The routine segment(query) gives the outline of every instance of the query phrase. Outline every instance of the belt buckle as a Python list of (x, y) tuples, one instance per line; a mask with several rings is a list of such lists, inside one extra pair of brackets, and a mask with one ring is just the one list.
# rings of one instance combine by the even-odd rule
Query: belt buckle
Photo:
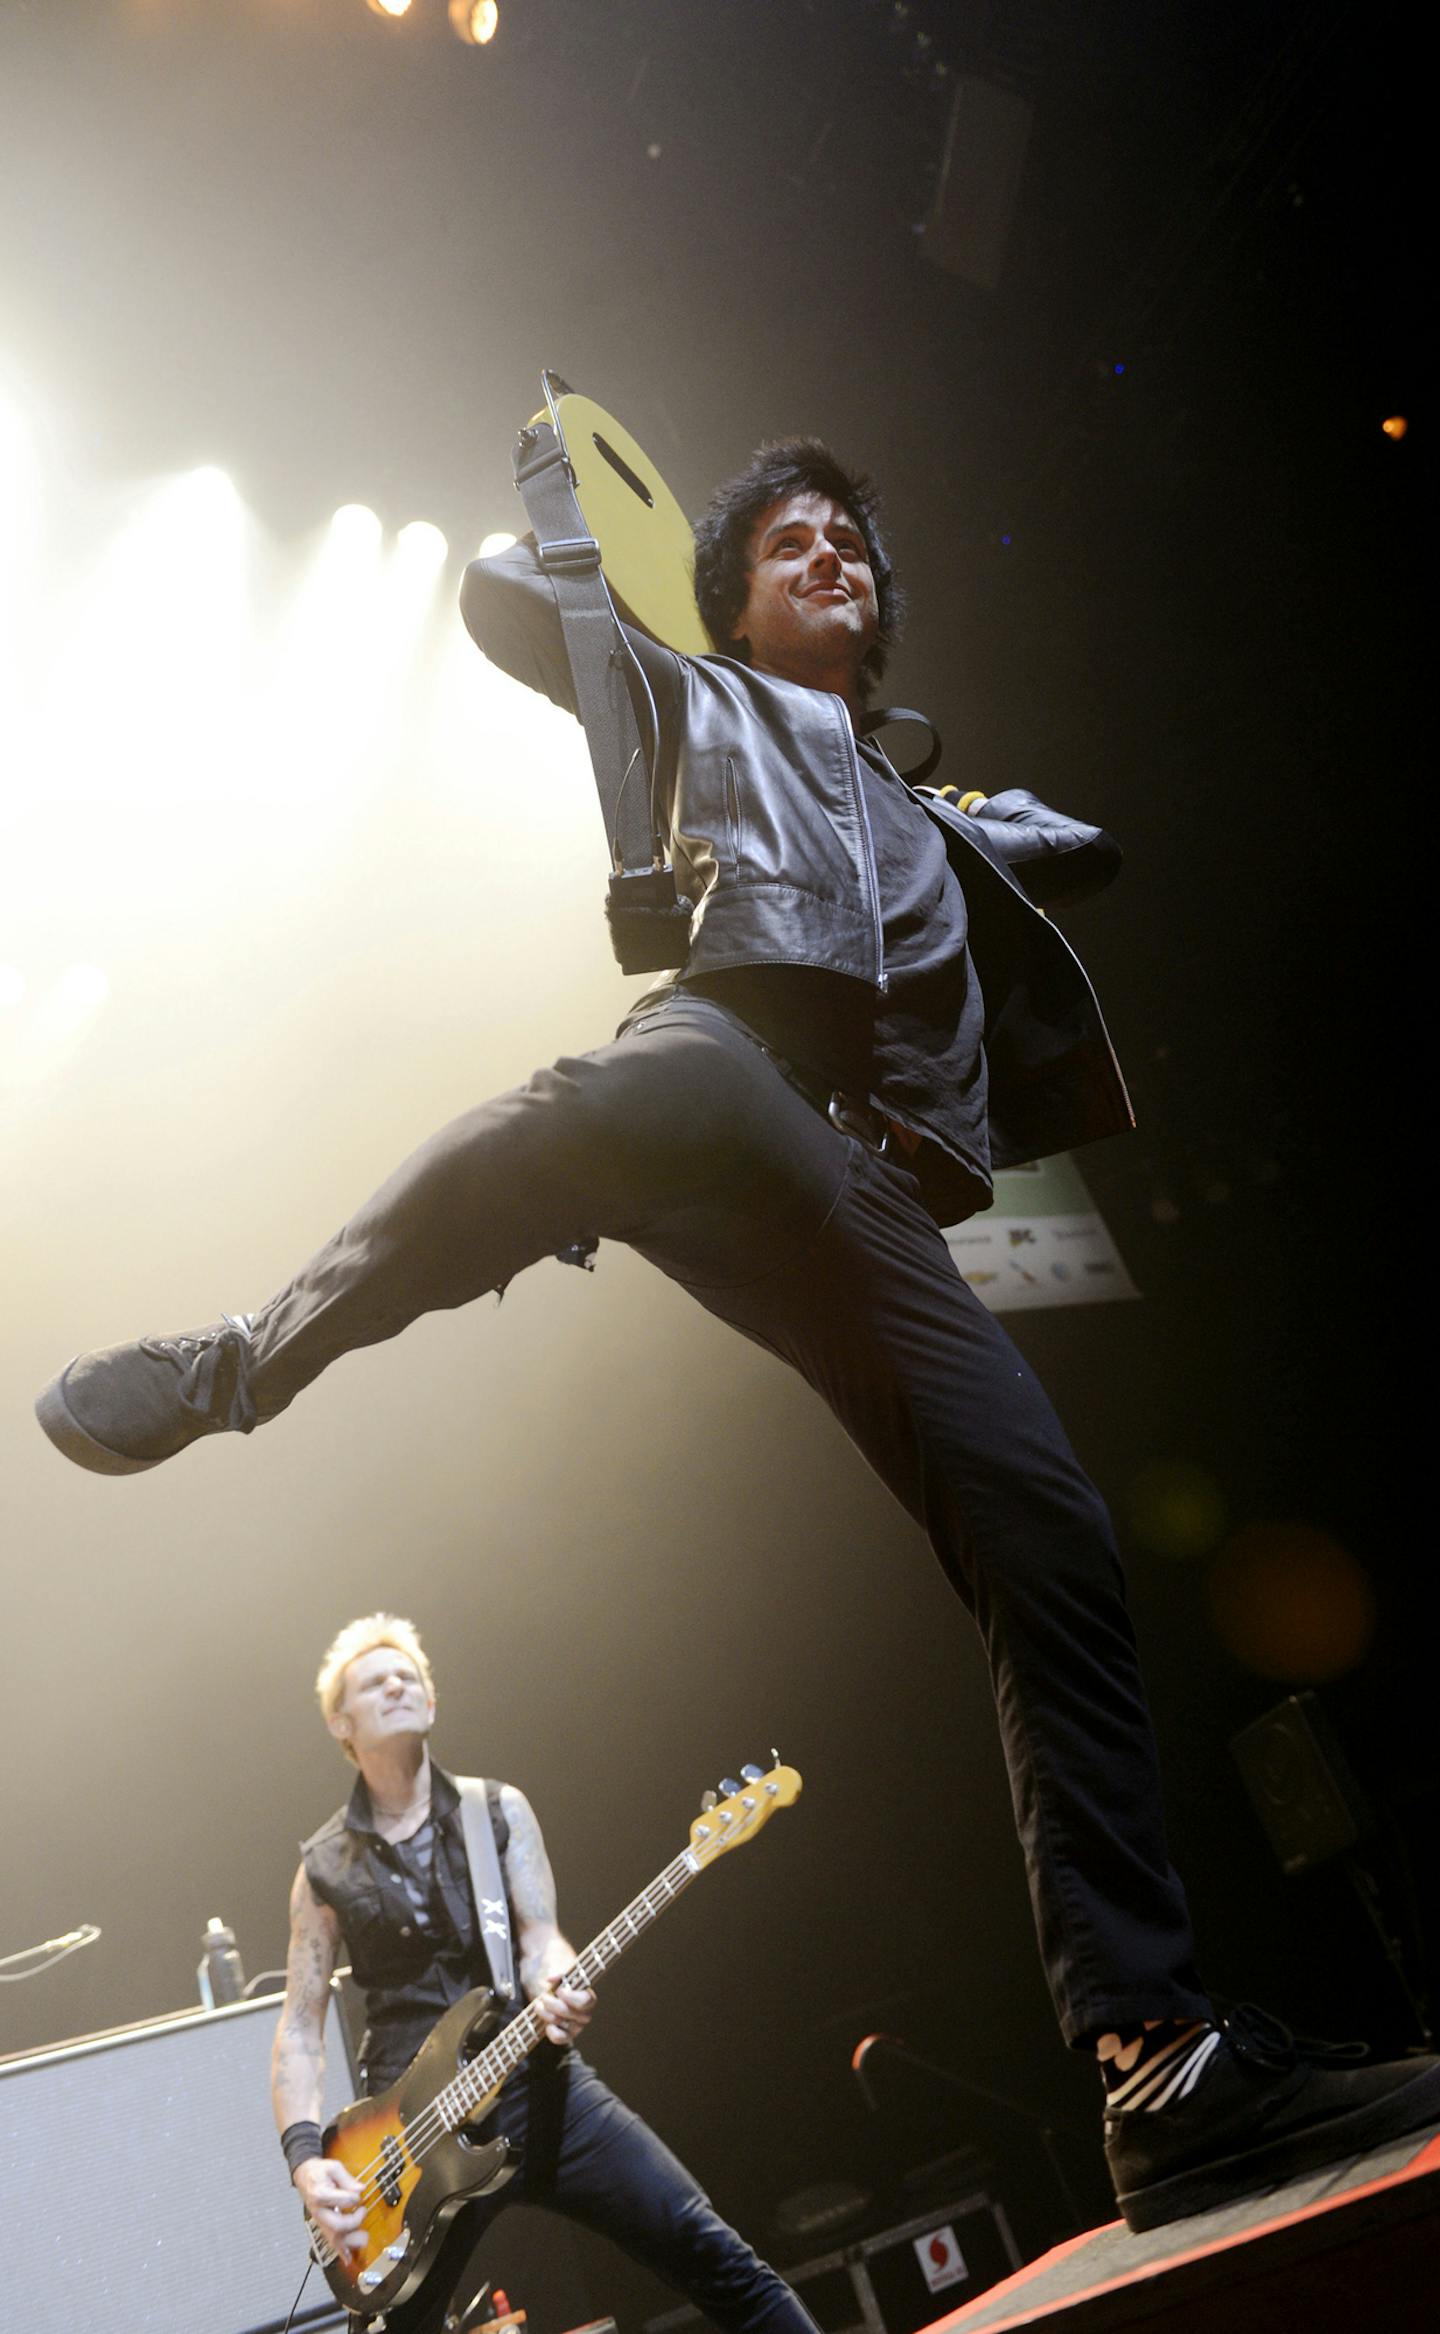
[(883, 1157), (887, 1154), (890, 1140), (889, 1131), (873, 1107), (837, 1090), (831, 1094), (827, 1107), (827, 1117), (837, 1131), (859, 1140), (877, 1156)]

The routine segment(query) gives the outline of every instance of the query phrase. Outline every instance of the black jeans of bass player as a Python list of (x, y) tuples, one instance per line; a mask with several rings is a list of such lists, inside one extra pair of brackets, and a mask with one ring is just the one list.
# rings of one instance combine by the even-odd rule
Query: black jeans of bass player
[(726, 2334), (819, 2334), (813, 2320), (790, 2289), (719, 2216), (693, 2177), (639, 2117), (623, 2105), (576, 2053), (547, 2050), (504, 2089), (492, 2127), (506, 2135), (520, 2152), (520, 2170), (502, 2190), (460, 2208), (417, 2295), (386, 2315), (389, 2334), (441, 2334), (448, 2309), (463, 2310), (471, 2293), (459, 2289), (471, 2250), (507, 2200), (546, 2207), (604, 2235), (684, 2296)]
[(656, 1009), (597, 1052), (560, 1060), (519, 1088), (461, 1116), (423, 1145), (255, 1318), (255, 1396), (261, 1417), (272, 1415), (341, 1353), (392, 1336), (425, 1311), (462, 1305), (564, 1247), (593, 1235), (629, 1243), (715, 1314), (794, 1367), (821, 1395), (865, 1457), (925, 1531), (986, 1644), (1043, 1961), (1066, 2039), (1076, 2045), (1120, 2023), (1206, 2014), (1183, 1893), (1166, 1854), (1155, 1752), (1111, 1526), (1036, 1377), (966, 1284), (906, 1169), (835, 1128), (732, 1017), (708, 1001), (681, 998)]

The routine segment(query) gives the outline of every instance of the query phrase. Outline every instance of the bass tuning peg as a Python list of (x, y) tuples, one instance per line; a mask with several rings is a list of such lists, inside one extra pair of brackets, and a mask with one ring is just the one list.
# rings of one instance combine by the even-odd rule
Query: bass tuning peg
[(714, 1810), (718, 1800), (718, 1794), (713, 1790), (708, 1790), (703, 1793), (701, 1803), (702, 1811), (708, 1813)]
[(720, 1785), (720, 1792), (726, 1797), (733, 1797), (739, 1794), (740, 1784), (732, 1778), (722, 1778)]
[(742, 1779), (746, 1782), (753, 1784), (763, 1780), (763, 1770), (757, 1765), (750, 1763), (742, 1767), (741, 1772)]

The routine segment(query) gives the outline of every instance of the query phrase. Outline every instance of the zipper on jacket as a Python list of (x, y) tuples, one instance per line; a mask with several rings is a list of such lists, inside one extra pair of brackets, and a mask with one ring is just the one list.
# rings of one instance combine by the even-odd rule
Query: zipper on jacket
[(884, 937), (878, 890), (878, 879), (873, 838), (863, 784), (859, 769), (859, 757), (849, 713), (842, 699), (834, 698), (843, 728), (843, 739), (848, 752), (853, 789), (863, 837), (868, 899), (878, 962), (875, 986), (878, 994), (885, 995), (889, 989), (889, 977), (884, 964)]

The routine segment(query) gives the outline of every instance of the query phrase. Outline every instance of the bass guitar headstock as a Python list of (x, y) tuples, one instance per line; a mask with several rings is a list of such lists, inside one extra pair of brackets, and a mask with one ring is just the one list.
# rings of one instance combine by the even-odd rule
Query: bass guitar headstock
[(690, 1826), (690, 1853), (699, 1868), (755, 1836), (776, 1810), (792, 1805), (803, 1787), (799, 1772), (778, 1762), (767, 1772), (751, 1764), (741, 1769), (741, 1780), (723, 1779), (719, 1793), (707, 1792), (700, 1816)]

